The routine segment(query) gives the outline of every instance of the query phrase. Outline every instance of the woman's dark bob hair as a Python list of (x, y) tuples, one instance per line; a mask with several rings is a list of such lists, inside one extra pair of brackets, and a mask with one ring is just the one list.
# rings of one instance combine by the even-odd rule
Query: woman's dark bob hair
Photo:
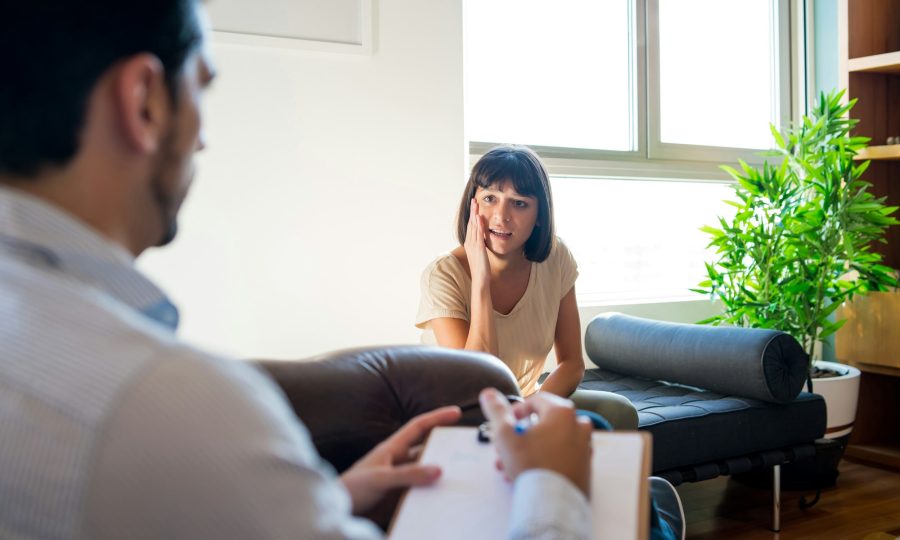
[(493, 148), (483, 155), (474, 166), (465, 188), (460, 204), (457, 223), (457, 236), (461, 245), (465, 243), (468, 222), (470, 215), (471, 201), (478, 187), (486, 188), (499, 185), (506, 181), (510, 181), (516, 192), (522, 195), (535, 197), (538, 203), (538, 212), (534, 230), (524, 245), (524, 254), (529, 261), (542, 262), (549, 256), (555, 235), (555, 231), (551, 190), (547, 173), (537, 154), (527, 146), (513, 145), (505, 145)]

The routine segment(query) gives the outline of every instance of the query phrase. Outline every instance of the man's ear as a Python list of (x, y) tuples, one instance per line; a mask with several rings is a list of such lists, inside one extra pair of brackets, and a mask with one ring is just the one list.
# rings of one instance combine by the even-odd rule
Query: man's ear
[(129, 58), (121, 64), (114, 82), (114, 89), (117, 119), (125, 142), (136, 151), (143, 154), (153, 154), (158, 150), (170, 119), (172, 105), (165, 79), (165, 70), (160, 60), (152, 54), (140, 54)]

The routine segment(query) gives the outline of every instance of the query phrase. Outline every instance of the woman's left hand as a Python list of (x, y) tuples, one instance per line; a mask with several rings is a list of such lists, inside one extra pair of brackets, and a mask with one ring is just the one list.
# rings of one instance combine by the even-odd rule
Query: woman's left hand
[(470, 204), (470, 213), (464, 246), (472, 280), (473, 286), (478, 287), (487, 287), (490, 282), (491, 269), (487, 253), (486, 240), (486, 229), (483, 218), (479, 213), (479, 207), (474, 197)]

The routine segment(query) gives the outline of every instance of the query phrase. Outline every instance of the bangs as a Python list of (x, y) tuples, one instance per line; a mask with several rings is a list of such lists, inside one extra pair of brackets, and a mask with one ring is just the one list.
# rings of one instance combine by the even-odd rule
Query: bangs
[(521, 195), (540, 198), (543, 192), (543, 188), (540, 173), (526, 160), (515, 154), (510, 154), (495, 156), (489, 162), (483, 163), (474, 180), (476, 185), (482, 188), (498, 187), (505, 182), (510, 181), (514, 189)]

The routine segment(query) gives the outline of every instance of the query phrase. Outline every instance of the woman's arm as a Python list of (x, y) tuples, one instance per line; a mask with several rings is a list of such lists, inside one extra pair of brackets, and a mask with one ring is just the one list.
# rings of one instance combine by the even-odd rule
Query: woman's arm
[(470, 204), (470, 214), (464, 246), (471, 277), (470, 321), (467, 326), (467, 332), (464, 348), (468, 350), (476, 350), (498, 355), (498, 345), (493, 314), (493, 309), (490, 285), (491, 277), (491, 270), (486, 247), (486, 226), (483, 219), (479, 213), (479, 207), (474, 197)]
[(497, 356), (498, 349), (490, 287), (490, 265), (485, 244), (485, 226), (479, 213), (477, 204), (474, 197), (471, 202), (470, 214), (464, 247), (471, 278), (470, 321), (451, 318), (440, 318), (431, 320), (431, 326), (438, 344), (442, 346), (454, 348), (487, 352)]
[(582, 348), (580, 318), (578, 313), (574, 285), (560, 302), (559, 313), (555, 333), (554, 346), (558, 365), (541, 386), (541, 391), (546, 391), (566, 398), (573, 393), (584, 376), (584, 363), (582, 353)]
[(430, 324), (438, 345), (451, 348), (488, 352), (496, 356), (498, 355), (497, 341), (492, 313), (493, 309), (489, 290), (485, 293), (486, 298), (476, 300), (476, 293), (473, 287), (470, 313), (471, 321), (449, 317), (442, 317), (430, 320)]
[[(429, 322), (438, 345), (451, 348), (487, 352), (497, 356), (498, 352), (495, 335), (487, 334), (482, 330), (485, 325), (481, 324), (471, 324), (465, 320), (449, 317), (434, 318)], [(493, 332), (493, 325), (491, 321), (489, 331)]]

